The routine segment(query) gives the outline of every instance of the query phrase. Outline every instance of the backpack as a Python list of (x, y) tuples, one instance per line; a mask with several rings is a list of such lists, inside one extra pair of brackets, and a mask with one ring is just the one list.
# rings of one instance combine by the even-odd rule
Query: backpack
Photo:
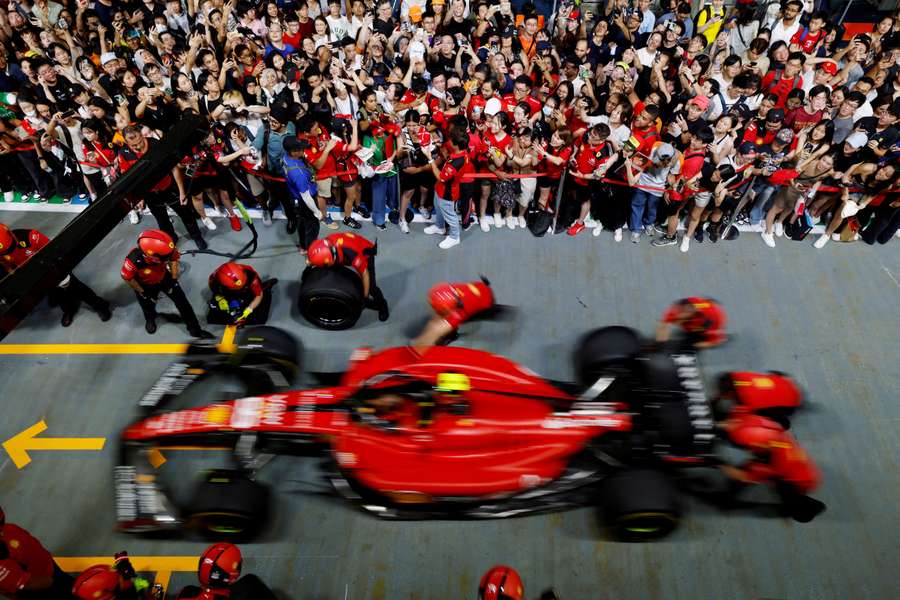
[[(694, 34), (697, 35), (698, 30), (701, 25), (699, 22), (700, 20), (700, 16), (705, 13), (706, 14), (706, 18), (703, 24), (708, 23), (714, 15), (713, 14), (713, 8), (711, 4), (707, 4), (697, 14), (693, 19), (694, 29)], [(724, 8), (722, 14), (723, 18), (725, 14)]]
[(527, 227), (535, 237), (543, 237), (551, 227), (553, 222), (553, 213), (541, 208), (537, 201), (532, 201), (527, 211), (525, 216)]

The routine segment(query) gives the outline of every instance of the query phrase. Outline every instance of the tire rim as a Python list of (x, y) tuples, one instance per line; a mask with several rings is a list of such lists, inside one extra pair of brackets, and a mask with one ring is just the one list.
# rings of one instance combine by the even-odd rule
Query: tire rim
[(309, 299), (307, 306), (307, 310), (317, 321), (331, 325), (337, 325), (345, 322), (351, 317), (351, 311), (347, 305), (332, 298), (313, 297)]
[(619, 525), (626, 533), (649, 537), (663, 533), (673, 528), (678, 521), (673, 515), (663, 512), (642, 512), (623, 516), (619, 520)]
[(224, 535), (234, 535), (242, 533), (247, 529), (246, 519), (242, 516), (231, 513), (202, 513), (194, 516), (199, 521), (203, 529), (212, 533)]

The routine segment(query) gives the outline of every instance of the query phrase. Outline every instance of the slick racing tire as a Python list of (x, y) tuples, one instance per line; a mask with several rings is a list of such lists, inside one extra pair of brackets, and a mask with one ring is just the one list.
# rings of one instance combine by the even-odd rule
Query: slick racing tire
[(677, 526), (679, 514), (674, 484), (666, 474), (658, 470), (646, 468), (626, 468), (605, 478), (601, 486), (603, 511), (608, 525), (616, 538), (624, 541), (639, 542), (656, 540), (666, 536)]
[(268, 326), (259, 326), (241, 330), (236, 337), (235, 342), (236, 348), (233, 359), (232, 364), (240, 367), (270, 366), (282, 374), (288, 383), (294, 380), (301, 369), (302, 349), (302, 343), (286, 330)]
[(269, 501), (269, 488), (249, 479), (238, 471), (221, 469), (207, 472), (197, 484), (191, 501), (188, 507), (189, 524), (207, 538), (240, 542), (252, 539), (265, 523), (268, 517)]
[(622, 326), (610, 326), (591, 331), (581, 339), (577, 346), (573, 359), (579, 384), (592, 385), (598, 378), (618, 369), (629, 368), (635, 357), (639, 355), (642, 346), (640, 334), (633, 329)]
[(342, 330), (351, 328), (358, 320), (364, 307), (363, 291), (361, 278), (355, 271), (341, 267), (319, 268), (307, 267), (302, 274), (298, 303), (301, 314), (311, 323), (321, 328), (329, 330)]

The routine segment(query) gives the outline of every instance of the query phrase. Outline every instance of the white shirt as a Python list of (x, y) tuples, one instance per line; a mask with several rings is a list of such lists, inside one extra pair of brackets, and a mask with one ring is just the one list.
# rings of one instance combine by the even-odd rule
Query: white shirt
[(658, 50), (651, 53), (646, 47), (636, 50), (636, 55), (644, 67), (652, 67), (654, 61), (658, 54)]
[(800, 20), (798, 15), (793, 24), (786, 27), (783, 24), (783, 20), (779, 20), (772, 29), (770, 46), (779, 41), (784, 41), (789, 44), (792, 37), (800, 28)]

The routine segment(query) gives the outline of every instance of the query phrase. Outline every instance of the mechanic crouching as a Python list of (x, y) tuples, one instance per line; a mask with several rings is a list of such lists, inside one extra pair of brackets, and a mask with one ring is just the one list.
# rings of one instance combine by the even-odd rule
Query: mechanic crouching
[(251, 266), (228, 261), (216, 269), (209, 277), (208, 283), (212, 294), (207, 315), (207, 323), (221, 325), (260, 325), (267, 322), (272, 301), (271, 288), (279, 281), (276, 279), (262, 280), (258, 273)]
[(240, 550), (235, 545), (223, 542), (210, 545), (200, 557), (198, 568), (198, 580), (202, 587), (188, 586), (182, 589), (175, 600), (275, 600), (275, 596), (259, 578), (252, 574), (241, 577), (242, 557)]
[(420, 335), (410, 342), (411, 347), (420, 354), (429, 347), (451, 339), (455, 336), (459, 326), (475, 315), (494, 307), (494, 296), (488, 280), (482, 276), (480, 281), (465, 283), (440, 283), (431, 288), (428, 295), (429, 302), (436, 313), (428, 322)]
[(334, 233), (325, 238), (315, 240), (308, 248), (307, 262), (314, 267), (321, 267), (343, 266), (350, 267), (357, 271), (362, 281), (363, 287), (363, 295), (366, 299), (368, 306), (378, 311), (378, 317), (381, 322), (386, 321), (389, 317), (389, 308), (386, 300), (376, 282), (375, 271), (375, 257), (377, 253), (377, 246), (362, 236), (351, 233)]
[(25, 530), (16, 525), (6, 523), (4, 511), (0, 507), (0, 596), (14, 600), (64, 600), (71, 597), (73, 578), (60, 569), (51, 555), (38, 540)]
[(715, 301), (707, 298), (697, 297), (689, 297), (677, 301), (666, 310), (657, 326), (656, 337), (657, 342), (665, 342), (669, 340), (671, 335), (671, 328), (675, 327), (682, 330), (694, 347), (699, 348), (705, 348), (719, 345), (725, 342), (727, 338), (725, 331), (727, 317), (723, 308)]
[(142, 232), (138, 239), (138, 245), (129, 252), (121, 269), (121, 277), (134, 290), (146, 320), (145, 327), (148, 334), (156, 333), (156, 304), (160, 293), (164, 293), (173, 301), (186, 325), (191, 336), (200, 338), (211, 339), (213, 335), (202, 329), (191, 305), (178, 282), (180, 255), (172, 238), (164, 231), (153, 229)]
[(782, 507), (787, 515), (800, 522), (808, 522), (826, 509), (825, 504), (806, 495), (818, 487), (821, 481), (820, 473), (811, 459), (792, 436), (777, 423), (763, 416), (747, 413), (735, 413), (720, 425), (728, 440), (735, 445), (750, 452), (751, 458), (738, 467), (722, 463), (719, 468), (731, 481), (722, 499), (726, 507), (733, 507), (737, 495), (746, 487), (753, 484), (772, 483), (782, 502)]
[(80, 600), (163, 600), (163, 591), (161, 586), (151, 586), (147, 580), (137, 575), (128, 557), (127, 551), (115, 554), (115, 560), (113, 565), (100, 564), (92, 566), (81, 573), (76, 580), (72, 590), (73, 597)]

